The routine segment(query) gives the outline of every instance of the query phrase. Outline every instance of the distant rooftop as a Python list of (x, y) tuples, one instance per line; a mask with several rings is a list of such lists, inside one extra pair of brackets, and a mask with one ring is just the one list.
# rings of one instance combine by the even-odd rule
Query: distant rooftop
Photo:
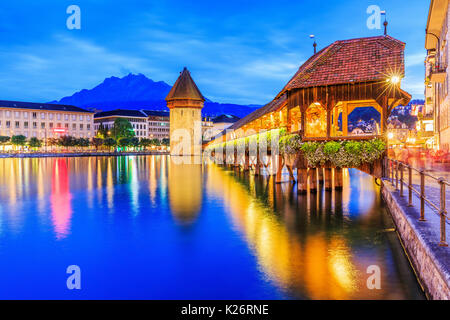
[(149, 110), (142, 110), (142, 112), (146, 114), (148, 116), (166, 117), (168, 117), (170, 116), (170, 112), (169, 111), (165, 111)]
[(115, 110), (107, 111), (96, 113), (93, 118), (113, 117), (114, 116), (133, 117), (138, 117), (147, 118), (148, 116), (143, 112), (139, 110), (133, 110), (117, 109)]
[(11, 108), (26, 109), (35, 110), (58, 111), (78, 112), (89, 113), (94, 113), (92, 112), (75, 106), (69, 105), (56, 104), (48, 103), (34, 103), (30, 102), (12, 101), (0, 100), (0, 108)]
[(234, 123), (241, 119), (240, 118), (236, 116), (227, 114), (222, 114), (212, 119), (212, 122), (215, 123)]

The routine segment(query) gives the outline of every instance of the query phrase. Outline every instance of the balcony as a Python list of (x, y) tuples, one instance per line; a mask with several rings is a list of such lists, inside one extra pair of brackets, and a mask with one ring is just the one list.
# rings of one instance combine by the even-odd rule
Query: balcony
[(430, 81), (434, 83), (444, 83), (444, 82), (446, 78), (446, 67), (442, 65), (438, 64), (437, 64), (430, 66)]

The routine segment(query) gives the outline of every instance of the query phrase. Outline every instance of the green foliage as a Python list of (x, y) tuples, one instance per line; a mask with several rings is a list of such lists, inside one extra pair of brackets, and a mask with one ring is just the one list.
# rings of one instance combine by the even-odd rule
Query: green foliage
[(291, 134), (289, 135), (285, 135), (280, 138), (279, 143), (280, 152), (286, 154), (296, 154), (300, 149), (302, 144), (301, 143), (301, 139), (300, 135), (296, 134)]
[(75, 138), (75, 142), (74, 140), (75, 146), (84, 147), (88, 147), (90, 144), (90, 142), (88, 138)]
[(134, 131), (132, 125), (127, 119), (123, 118), (117, 118), (114, 123), (113, 127), (111, 131), (111, 136), (118, 141), (122, 138), (128, 138), (130, 139), (134, 137)]
[(341, 143), (334, 141), (329, 141), (324, 144), (323, 150), (326, 156), (330, 157), (334, 155), (339, 151), (341, 147)]
[(156, 139), (151, 140), (151, 144), (154, 146), (159, 146), (161, 145), (161, 141), (159, 139), (155, 138)]
[(315, 167), (319, 165), (323, 165), (326, 162), (327, 158), (323, 151), (324, 145), (323, 143), (313, 142), (307, 142), (303, 144), (302, 143), (301, 149), (307, 161), (309, 166), (311, 167)]
[(104, 140), (105, 139), (99, 138), (92, 138), (91, 143), (97, 150), (102, 144), (103, 146)]
[(140, 145), (144, 147), (145, 148), (151, 145), (152, 145), (153, 140), (146, 138), (142, 138), (140, 142)]
[(386, 148), (385, 143), (379, 139), (375, 139), (370, 141), (350, 141), (340, 142), (332, 141), (324, 143), (312, 142), (305, 143), (300, 147), (310, 167), (313, 167), (325, 164), (328, 160), (333, 166), (340, 167), (357, 167), (364, 163), (371, 163), (381, 158)]
[(5, 144), (10, 141), (10, 137), (8, 136), (0, 136), (0, 144)]
[(16, 146), (24, 146), (26, 143), (26, 137), (22, 135), (15, 135), (11, 137), (11, 144), (12, 144)]
[(28, 144), (31, 148), (40, 148), (42, 145), (42, 141), (35, 137), (33, 137), (29, 139)]
[(68, 147), (76, 146), (77, 144), (77, 140), (75, 137), (69, 136), (63, 136), (58, 139), (58, 144), (59, 146)]
[(138, 138), (134, 137), (130, 139), (130, 141), (129, 145), (133, 147), (138, 147), (140, 146), (140, 142)]
[(118, 139), (118, 146), (122, 147), (126, 147), (131, 145), (131, 138), (127, 138), (123, 137), (123, 138)]
[(164, 146), (169, 146), (170, 144), (170, 139), (168, 138), (164, 138), (161, 140), (161, 144)]
[(110, 148), (111, 148), (115, 147), (117, 144), (116, 140), (112, 138), (106, 138), (105, 140), (104, 138), (103, 145)]
[(107, 137), (108, 135), (108, 130), (104, 127), (103, 123), (100, 123), (100, 124), (97, 131), (97, 138), (99, 138), (103, 139)]

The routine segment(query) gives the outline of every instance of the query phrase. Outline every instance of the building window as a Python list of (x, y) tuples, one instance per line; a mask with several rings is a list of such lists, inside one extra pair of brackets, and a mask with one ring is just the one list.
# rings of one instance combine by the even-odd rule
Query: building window
[(64, 115), (64, 120), (67, 121), (69, 120), (69, 115), (67, 114)]
[(52, 130), (53, 127), (53, 123), (49, 123), (49, 126)]
[(45, 113), (41, 113), (41, 119), (45, 119)]
[(10, 118), (10, 113), (11, 115), (10, 111), (6, 111), (6, 114), (5, 114), (7, 118)]
[(61, 120), (61, 114), (58, 113), (56, 116), (57, 121), (58, 120)]
[(20, 128), (20, 125), (19, 121), (16, 121), (15, 124), (15, 128)]
[(32, 112), (32, 118), (35, 119), (37, 118), (37, 113), (36, 112)]
[(91, 119), (91, 118), (88, 114), (86, 117), (87, 122), (88, 121), (92, 120)]
[(72, 129), (75, 130), (76, 130), (76, 124), (74, 124), (76, 123), (72, 124)]
[(53, 120), (54, 116), (53, 113), (50, 113), (49, 115), (49, 119), (52, 120)]
[(45, 122), (41, 122), (41, 128), (44, 129), (45, 129)]
[(62, 128), (61, 123), (57, 123), (57, 128), (61, 128), (61, 126)]
[(75, 121), (76, 121), (76, 115), (72, 115), (72, 120)]
[(83, 124), (78, 125), (80, 126), (80, 130), (83, 130)]
[(25, 123), (24, 121), (24, 128), (27, 129), (28, 129), (28, 124), (29, 124), (27, 120)]
[(10, 128), (10, 121), (6, 121), (6, 128)]
[(15, 118), (20, 118), (20, 113), (21, 112), (17, 111), (15, 113)]
[(33, 129), (36, 129), (37, 127), (37, 122), (33, 122)]
[(79, 117), (80, 122), (81, 121), (83, 121), (83, 116), (81, 114)]
[(28, 112), (23, 112), (23, 115), (24, 119), (28, 119)]
[(69, 128), (69, 124), (67, 123), (65, 123), (65, 128), (68, 129)]
[(87, 130), (90, 130), (91, 128), (90, 124), (87, 124)]

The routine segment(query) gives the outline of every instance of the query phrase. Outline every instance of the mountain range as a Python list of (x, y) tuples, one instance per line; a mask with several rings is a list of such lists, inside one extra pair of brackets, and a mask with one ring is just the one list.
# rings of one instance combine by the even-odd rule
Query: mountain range
[[(53, 101), (50, 103), (56, 103), (72, 105), (92, 110), (101, 111), (106, 111), (116, 109), (136, 109), (159, 110), (168, 110), (166, 106), (165, 98), (172, 87), (163, 81), (154, 81), (141, 74), (129, 74), (121, 78), (113, 76), (105, 79), (102, 83), (91, 89), (84, 89), (70, 96), (65, 97), (57, 101)], [(257, 105), (247, 105), (227, 104), (215, 102), (205, 98), (205, 105), (202, 112), (205, 116), (216, 116), (222, 114), (231, 114), (241, 118), (254, 111), (261, 106)]]

